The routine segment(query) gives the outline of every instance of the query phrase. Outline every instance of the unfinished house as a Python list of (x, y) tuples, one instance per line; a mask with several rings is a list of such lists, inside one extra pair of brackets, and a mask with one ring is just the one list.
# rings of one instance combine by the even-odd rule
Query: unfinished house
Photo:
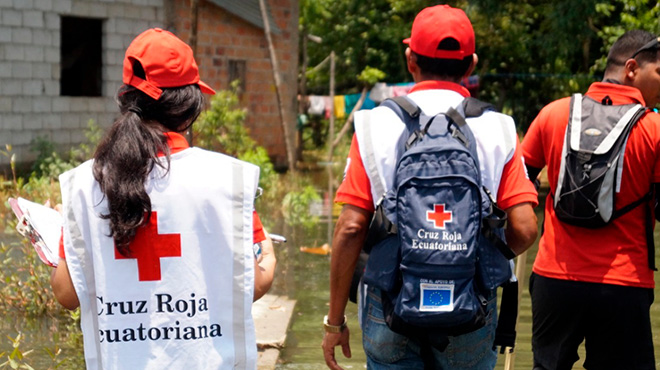
[[(109, 127), (117, 113), (114, 96), (121, 84), (123, 55), (131, 40), (147, 28), (158, 27), (170, 30), (189, 44), (193, 14), (190, 0), (0, 0), (0, 150), (10, 143), (18, 163), (29, 163), (37, 157), (30, 144), (40, 137), (54, 143), (59, 150), (65, 151), (85, 140), (84, 132), (89, 120), (95, 120), (101, 127)], [(200, 68), (201, 78), (217, 90), (229, 88), (230, 81), (238, 79), (242, 88), (241, 103), (248, 111), (247, 125), (257, 142), (266, 147), (276, 166), (286, 166), (285, 141), (268, 43), (265, 33), (259, 0), (198, 0), (196, 58)], [(279, 71), (284, 120), (293, 130), (295, 118), (298, 40), (298, 0), (264, 0)], [(0, 167), (6, 169), (9, 162), (8, 156), (0, 155)]]

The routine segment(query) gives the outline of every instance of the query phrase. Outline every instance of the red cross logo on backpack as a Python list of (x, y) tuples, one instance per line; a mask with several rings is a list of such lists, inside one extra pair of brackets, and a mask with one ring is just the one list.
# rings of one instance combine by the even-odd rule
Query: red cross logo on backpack
[(435, 228), (441, 229), (445, 229), (445, 224), (451, 222), (452, 222), (452, 212), (445, 209), (445, 204), (434, 204), (433, 211), (426, 211), (426, 217), (427, 221), (432, 222)]

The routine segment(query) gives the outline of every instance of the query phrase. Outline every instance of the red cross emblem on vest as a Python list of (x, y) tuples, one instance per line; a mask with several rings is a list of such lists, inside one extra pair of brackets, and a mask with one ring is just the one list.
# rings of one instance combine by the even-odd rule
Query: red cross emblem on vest
[(445, 223), (452, 222), (452, 211), (445, 211), (445, 204), (434, 204), (432, 211), (428, 210), (426, 214), (427, 221), (432, 222), (435, 228), (441, 229), (445, 229)]
[(130, 256), (126, 257), (120, 254), (115, 247), (115, 259), (136, 259), (138, 269), (139, 281), (152, 281), (161, 280), (161, 272), (160, 257), (181, 257), (181, 238), (180, 234), (158, 234), (158, 221), (157, 212), (152, 212), (150, 220), (148, 223), (139, 227), (133, 240), (130, 244)]

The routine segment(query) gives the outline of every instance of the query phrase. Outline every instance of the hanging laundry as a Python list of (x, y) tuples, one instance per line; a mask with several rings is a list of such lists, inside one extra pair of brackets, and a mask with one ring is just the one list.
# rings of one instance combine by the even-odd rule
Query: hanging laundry
[(305, 114), (298, 114), (297, 117), (297, 122), (296, 129), (299, 131), (303, 129), (305, 125), (309, 122), (309, 119), (307, 115)]
[(411, 84), (406, 84), (396, 85), (392, 86), (392, 96), (394, 97), (407, 95), (410, 90), (414, 84), (410, 83)]
[(330, 119), (330, 115), (334, 112), (330, 111), (333, 109), (333, 102), (330, 96), (325, 96), (323, 97), (325, 109), (325, 117), (326, 119)]
[[(361, 94), (350, 94), (345, 96), (345, 111), (347, 115), (351, 113), (361, 96)], [(376, 105), (374, 101), (369, 98), (368, 93), (361, 106), (358, 110), (369, 109), (373, 109)]]
[(336, 95), (334, 98), (334, 113), (336, 118), (343, 118), (346, 116), (345, 109), (345, 100), (344, 95)]
[(360, 110), (367, 110), (375, 108), (376, 104), (374, 101), (367, 96), (364, 101), (362, 106)]
[(385, 84), (387, 83), (376, 83), (371, 90), (368, 97), (376, 103), (380, 103), (388, 98), (392, 97), (392, 87)]
[(325, 101), (324, 96), (310, 95), (309, 97), (308, 95), (309, 103), (308, 114), (311, 115), (320, 115), (324, 114), (325, 110)]
[(349, 94), (344, 96), (345, 98), (345, 110), (346, 114), (350, 114), (350, 113), (353, 109), (357, 103), (361, 95), (362, 94)]

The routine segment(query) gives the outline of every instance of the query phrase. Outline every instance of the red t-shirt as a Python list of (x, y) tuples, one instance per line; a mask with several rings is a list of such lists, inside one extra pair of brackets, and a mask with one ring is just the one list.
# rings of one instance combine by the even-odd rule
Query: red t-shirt
[[(642, 205), (617, 219), (607, 226), (599, 229), (590, 229), (572, 226), (559, 221), (555, 216), (552, 195), (547, 196), (545, 210), (544, 231), (539, 244), (539, 249), (533, 268), (534, 273), (552, 278), (650, 288), (654, 287), (653, 271), (649, 268), (645, 225), (646, 207)], [(660, 182), (660, 115), (649, 112), (633, 127), (626, 146), (620, 193), (617, 193), (615, 208), (618, 209), (644, 196), (651, 188), (651, 184)], [(543, 108), (531, 125), (522, 143), (525, 160), (531, 167), (542, 168), (547, 165), (547, 173), (551, 194), (555, 192), (558, 179), (562, 148), (570, 110), (570, 97), (553, 102)], [(644, 103), (642, 95), (636, 88), (607, 83), (593, 83), (585, 95), (600, 101), (608, 95), (614, 104)]]
[[(167, 143), (170, 148), (171, 154), (179, 152), (189, 147), (187, 140), (180, 134), (173, 132), (165, 132), (165, 136), (167, 137)], [(254, 243), (259, 243), (266, 239), (264, 229), (259, 217), (255, 210), (253, 212), (253, 239)], [(63, 240), (63, 235), (60, 240), (59, 257), (65, 259)], [(163, 156), (163, 153), (159, 153), (159, 156)]]
[[(354, 134), (352, 141), (346, 165), (344, 179), (337, 191), (335, 202), (342, 204), (350, 204), (372, 212), (374, 211), (374, 205), (370, 182), (360, 155), (358, 141)], [(499, 207), (506, 209), (518, 204), (529, 202), (535, 207), (538, 203), (537, 194), (532, 183), (528, 180), (522, 157), (521, 146), (516, 144), (516, 148), (514, 154), (504, 167), (496, 200)], [(469, 91), (460, 85), (441, 81), (424, 81), (415, 85), (410, 92), (434, 89), (440, 89), (456, 91), (465, 97), (470, 96)]]

